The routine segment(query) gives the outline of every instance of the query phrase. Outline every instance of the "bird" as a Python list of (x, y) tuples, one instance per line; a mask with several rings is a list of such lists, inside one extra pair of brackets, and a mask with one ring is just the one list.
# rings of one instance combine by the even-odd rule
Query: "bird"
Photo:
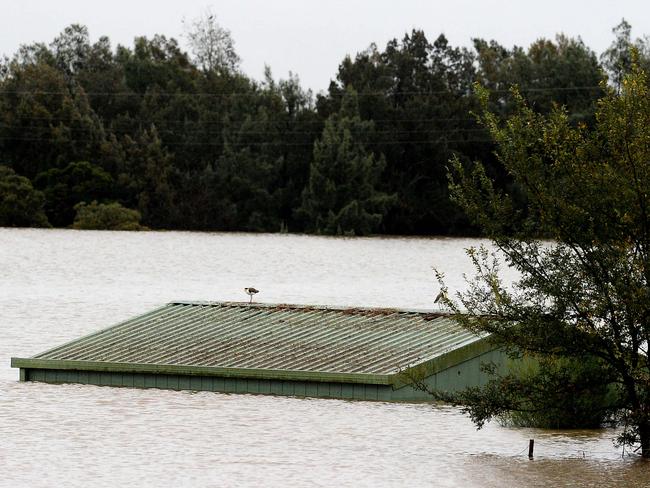
[(434, 304), (436, 304), (445, 298), (446, 298), (446, 294), (444, 290), (442, 290), (436, 297), (434, 301)]
[(250, 300), (249, 303), (252, 303), (253, 295), (254, 295), (260, 292), (259, 291), (253, 287), (247, 287), (245, 288), (244, 289), (245, 293), (249, 295), (250, 296)]

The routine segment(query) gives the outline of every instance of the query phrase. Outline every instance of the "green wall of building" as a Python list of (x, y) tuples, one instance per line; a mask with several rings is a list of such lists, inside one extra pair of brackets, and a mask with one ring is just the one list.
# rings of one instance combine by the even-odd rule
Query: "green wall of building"
[[(239, 378), (227, 378), (215, 376), (159, 374), (145, 373), (44, 369), (21, 368), (20, 378), (24, 381), (34, 381), (52, 383), (74, 383), (91, 385), (223, 392), (232, 393), (267, 394), (290, 396), (381, 401), (431, 401), (431, 396), (408, 385), (396, 388), (390, 385), (378, 385), (358, 383), (327, 382)], [(494, 362), (505, 368), (507, 358), (500, 350), (492, 350), (426, 377), (425, 382), (429, 388), (449, 391), (457, 391), (467, 387), (485, 384), (489, 377), (479, 368), (483, 362)]]

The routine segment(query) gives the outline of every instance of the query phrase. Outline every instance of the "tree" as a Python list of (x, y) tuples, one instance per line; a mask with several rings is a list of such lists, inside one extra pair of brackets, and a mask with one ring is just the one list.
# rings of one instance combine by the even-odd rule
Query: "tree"
[(51, 223), (55, 226), (62, 227), (72, 224), (75, 214), (75, 205), (82, 201), (86, 201), (106, 199), (110, 194), (113, 183), (111, 175), (92, 163), (83, 161), (70, 163), (64, 169), (54, 168), (38, 174), (34, 180), (35, 186), (45, 194), (46, 203), (45, 210)]
[(121, 144), (122, 158), (118, 165), (117, 186), (121, 195), (128, 206), (137, 208), (145, 225), (155, 228), (162, 228), (171, 221), (173, 216), (174, 200), (174, 192), (171, 184), (172, 158), (159, 139), (156, 129), (153, 125), (149, 131), (143, 131), (133, 138), (125, 136)]
[(19, 227), (25, 227), (29, 226), (38, 227), (49, 227), (48, 221), (43, 209), (45, 199), (43, 193), (34, 189), (30, 181), (26, 178), (17, 174), (10, 168), (0, 165), (0, 226)]
[(83, 68), (90, 51), (89, 35), (87, 27), (79, 24), (70, 24), (51, 44), (51, 49), (55, 58), (56, 65), (69, 79)]
[(196, 62), (207, 73), (223, 71), (232, 72), (237, 70), (240, 60), (236, 53), (230, 31), (222, 27), (217, 23), (215, 15), (208, 9), (199, 17), (189, 22), (186, 26), (186, 31), (185, 35)]
[(601, 60), (603, 66), (610, 75), (610, 80), (614, 86), (619, 87), (626, 74), (630, 71), (632, 64), (632, 49), (636, 50), (637, 62), (647, 71), (650, 67), (650, 37), (638, 38), (633, 41), (631, 35), (632, 26), (623, 18), (620, 23), (612, 29), (615, 39), (607, 50), (602, 53)]
[[(441, 276), (445, 300), (462, 325), (477, 332), (491, 334), (491, 340), (517, 357), (524, 355), (580, 362), (597, 361), (602, 381), (610, 387), (615, 399), (607, 406), (615, 409), (625, 428), (617, 441), (624, 445), (639, 443), (642, 457), (650, 457), (650, 229), (650, 96), (645, 73), (634, 65), (622, 81), (620, 93), (605, 85), (606, 96), (599, 101), (594, 129), (572, 125), (565, 110), (556, 107), (548, 116), (535, 113), (515, 91), (517, 109), (504, 123), (487, 110), (487, 91), (478, 90), (484, 109), (482, 121), (496, 143), (498, 156), (509, 176), (520, 189), (524, 208), (515, 203), (515, 197), (497, 189), (480, 163), (466, 167), (456, 158), (450, 187), (454, 198), (492, 241), (503, 257), (474, 249), (469, 252), (477, 272), (467, 290), (450, 297)], [(505, 394), (490, 397), (490, 388), (498, 387), (502, 393), (512, 391), (507, 384), (514, 376), (505, 374), (486, 386), (457, 397), (478, 424), (513, 408)], [(511, 286), (504, 283), (499, 274), (500, 258), (521, 275)], [(558, 381), (565, 395), (573, 394)]]
[(554, 42), (547, 39), (539, 39), (530, 45), (527, 51), (517, 46), (509, 50), (492, 41), (488, 43), (481, 39), (473, 39), (479, 67), (478, 76), (480, 83), (491, 91), (492, 109), (504, 115), (510, 114), (516, 105), (509, 92), (509, 86), (517, 85), (521, 90), (522, 94), (535, 110), (544, 113), (550, 112), (554, 103), (564, 105), (576, 121), (591, 121), (595, 107), (595, 102), (602, 94), (598, 84), (603, 76), (595, 53), (580, 40), (558, 34)]
[(104, 136), (101, 124), (89, 104), (85, 92), (81, 89), (70, 90), (63, 74), (46, 62), (22, 65), (15, 59), (11, 64), (10, 74), (5, 82), (0, 85), (0, 150), (3, 154), (4, 161), (17, 172), (29, 178), (33, 178), (39, 173), (53, 167), (61, 167), (72, 161), (87, 160), (94, 156)]
[(328, 97), (319, 96), (317, 104), (319, 113), (324, 119), (337, 112), (348, 89), (356, 90), (361, 118), (373, 122), (374, 128), (364, 142), (369, 151), (385, 156), (386, 164), (379, 187), (383, 192), (399, 196), (382, 220), (382, 230), (387, 233), (408, 234), (418, 233), (435, 234), (453, 233), (466, 228), (467, 223), (458, 208), (450, 203), (446, 179), (446, 167), (451, 156), (456, 153), (470, 158), (487, 151), (481, 141), (486, 139), (467, 112), (475, 108), (475, 101), (471, 89), (475, 74), (473, 54), (466, 49), (451, 46), (443, 34), (430, 43), (422, 31), (414, 30), (401, 38), (390, 40), (383, 51), (373, 45), (353, 58), (346, 57), (338, 68), (337, 81), (330, 84)]
[(363, 235), (377, 231), (387, 208), (394, 202), (395, 198), (378, 190), (377, 185), (385, 164), (383, 154), (378, 157), (366, 150), (363, 140), (372, 129), (372, 122), (362, 121), (359, 115), (356, 92), (349, 90), (345, 95), (340, 112), (331, 116), (326, 122), (322, 137), (314, 145), (314, 155), (310, 170), (309, 181), (303, 192), (303, 202), (297, 213), (306, 221), (306, 227), (309, 232), (330, 234)]
[[(109, 37), (101, 36), (98, 41), (88, 48), (85, 54), (84, 61), (75, 75), (75, 79), (88, 95), (89, 102), (97, 116), (103, 120), (107, 126), (122, 113), (129, 113), (136, 116), (139, 111), (137, 97), (134, 93), (129, 91), (126, 81), (123, 64), (117, 62), (116, 56), (114, 56)], [(120, 48), (123, 55), (125, 48)]]
[(76, 214), (72, 228), (84, 230), (148, 230), (140, 224), (140, 214), (138, 211), (124, 207), (117, 202), (102, 204), (94, 201), (89, 204), (81, 202), (74, 206)]
[(272, 113), (277, 121), (276, 150), (281, 151), (277, 174), (277, 193), (279, 204), (278, 208), (281, 228), (288, 230), (295, 230), (294, 223), (294, 210), (300, 207), (303, 189), (306, 185), (309, 175), (309, 170), (313, 152), (313, 144), (318, 135), (322, 132), (323, 122), (314, 111), (313, 96), (311, 90), (306, 91), (301, 87), (299, 77), (289, 72), (289, 78), (285, 80), (280, 79), (275, 89), (273, 83), (268, 83), (268, 91), (280, 97), (283, 103), (279, 111), (275, 110)]

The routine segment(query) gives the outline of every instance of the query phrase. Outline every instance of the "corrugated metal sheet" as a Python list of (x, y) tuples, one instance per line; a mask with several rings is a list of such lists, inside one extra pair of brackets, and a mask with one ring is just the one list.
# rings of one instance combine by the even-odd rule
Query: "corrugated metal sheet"
[(298, 306), (210, 302), (175, 302), (141, 316), (37, 355), (33, 359), (190, 366), (203, 367), (389, 375), (406, 368), (443, 355), (447, 352), (480, 340), (476, 336), (460, 328), (444, 315), (416, 311), (385, 309), (351, 309)]

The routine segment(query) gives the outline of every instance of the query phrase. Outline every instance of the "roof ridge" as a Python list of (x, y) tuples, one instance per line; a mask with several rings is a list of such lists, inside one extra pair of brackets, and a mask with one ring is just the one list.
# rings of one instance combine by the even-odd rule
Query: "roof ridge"
[(440, 310), (430, 309), (412, 309), (392, 307), (373, 307), (351, 306), (339, 306), (315, 304), (262, 303), (258, 302), (251, 303), (247, 302), (221, 301), (204, 301), (182, 300), (176, 300), (168, 303), (167, 305), (184, 305), (249, 308), (271, 309), (269, 311), (285, 311), (289, 310), (306, 311), (328, 311), (341, 312), (352, 315), (364, 315), (368, 316), (377, 315), (404, 314), (414, 314), (421, 315), (426, 320), (430, 320), (442, 317), (451, 317), (453, 313)]

